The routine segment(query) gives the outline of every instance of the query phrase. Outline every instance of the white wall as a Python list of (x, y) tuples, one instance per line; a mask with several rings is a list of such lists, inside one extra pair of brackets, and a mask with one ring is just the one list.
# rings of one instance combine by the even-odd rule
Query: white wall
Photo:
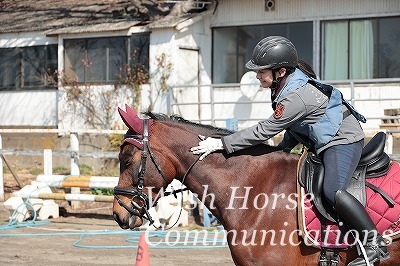
[[(151, 84), (144, 93), (142, 103), (142, 110), (146, 110), (149, 105), (149, 95), (152, 94), (152, 101), (156, 98), (156, 93), (158, 89), (159, 71), (155, 58), (163, 53), (166, 54), (173, 67), (169, 81), (170, 86), (183, 85), (210, 84), (211, 78), (211, 30), (208, 24), (208, 20), (197, 19), (191, 22), (186, 22), (179, 24), (173, 28), (162, 28), (152, 29), (150, 40), (150, 71), (154, 77)], [(169, 101), (167, 93), (163, 93), (157, 100), (153, 110), (154, 112), (169, 113)], [(184, 99), (188, 97), (198, 102), (197, 94), (191, 94), (189, 95), (181, 94), (176, 97)], [(189, 112), (187, 119), (198, 119), (197, 109)], [(194, 77), (196, 71), (198, 76)], [(182, 109), (187, 109), (183, 106)]]
[(261, 24), (291, 22), (296, 21), (334, 19), (353, 18), (371, 16), (392, 16), (400, 13), (400, 1), (396, 0), (381, 0), (377, 1), (367, 0), (336, 0), (332, 1), (310, 0), (275, 0), (275, 6), (273, 11), (265, 11), (265, 0), (219, 0), (216, 15), (212, 17), (211, 26), (221, 26)]
[[(123, 86), (119, 87), (118, 91), (113, 85), (105, 85), (103, 86), (91, 86), (89, 89), (90, 93), (85, 93), (85, 96), (88, 96), (88, 102), (95, 110), (95, 123), (103, 123), (104, 127), (100, 124), (94, 127), (92, 124), (87, 122), (91, 115), (88, 113), (86, 108), (82, 108), (81, 105), (67, 100), (66, 88), (60, 88), (58, 92), (59, 95), (58, 100), (58, 128), (61, 129), (71, 130), (100, 129), (123, 129), (123, 123), (118, 113), (117, 108), (120, 107), (124, 109), (125, 104), (132, 105), (132, 90)], [(82, 89), (87, 90), (88, 88), (83, 87)]]
[[(384, 116), (384, 109), (395, 109), (400, 108), (400, 83), (383, 83), (381, 84), (376, 84), (372, 85), (366, 84), (359, 84), (354, 87), (354, 100), (353, 104), (359, 112), (363, 114), (367, 119), (367, 123), (363, 124), (363, 129), (370, 130), (379, 129), (382, 122), (381, 118)], [(351, 91), (350, 86), (343, 85), (339, 86), (340, 85), (336, 86), (341, 90), (345, 98), (349, 100), (351, 99)]]
[(44, 91), (10, 91), (0, 92), (0, 124), (4, 127), (11, 125), (12, 126), (37, 126), (56, 127), (58, 123), (57, 104), (59, 96), (58, 91), (54, 90), (48, 90)]
[(7, 48), (20, 47), (33, 46), (44, 45), (55, 44), (59, 43), (57, 37), (48, 37), (42, 33), (38, 33), (34, 32), (35, 33), (24, 33), (8, 34), (4, 34), (0, 35), (0, 48)]
[[(58, 123), (57, 110), (57, 104), (59, 95), (56, 90), (45, 90), (41, 91), (0, 91), (0, 123), (3, 127), (10, 126), (37, 126), (56, 127)], [(54, 37), (48, 37), (41, 33), (19, 33), (15, 34), (2, 34), (0, 37), (0, 48), (8, 48), (34, 46), (40, 45), (57, 44), (58, 39)]]

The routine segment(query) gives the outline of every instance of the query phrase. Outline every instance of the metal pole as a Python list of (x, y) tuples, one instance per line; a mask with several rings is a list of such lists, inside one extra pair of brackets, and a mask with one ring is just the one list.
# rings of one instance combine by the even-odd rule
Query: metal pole
[(214, 88), (211, 84), (210, 86), (210, 96), (211, 112), (211, 123), (214, 127), (215, 125), (215, 107), (214, 92)]
[[(0, 201), (3, 202), (4, 202), (4, 186), (3, 169), (3, 161), (4, 160), (0, 159)], [(0, 134), (0, 150), (2, 150), (2, 138)]]

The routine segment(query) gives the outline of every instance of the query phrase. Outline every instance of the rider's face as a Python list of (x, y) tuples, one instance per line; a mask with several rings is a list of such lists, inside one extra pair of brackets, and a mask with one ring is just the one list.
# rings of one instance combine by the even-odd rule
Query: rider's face
[[(265, 88), (269, 88), (272, 86), (273, 80), (274, 79), (273, 76), (272, 72), (273, 70), (269, 69), (261, 69), (263, 70), (259, 70), (255, 73), (257, 73), (256, 77), (260, 82), (262, 87)], [(285, 68), (281, 68), (278, 70), (274, 70), (275, 71), (275, 77), (278, 81), (279, 80), (284, 77), (286, 73), (286, 69)]]
[(263, 88), (267, 88), (271, 87), (273, 79), (272, 72), (272, 70), (270, 69), (261, 69), (263, 70), (259, 70), (255, 73), (257, 73), (256, 78), (260, 81), (261, 85)]

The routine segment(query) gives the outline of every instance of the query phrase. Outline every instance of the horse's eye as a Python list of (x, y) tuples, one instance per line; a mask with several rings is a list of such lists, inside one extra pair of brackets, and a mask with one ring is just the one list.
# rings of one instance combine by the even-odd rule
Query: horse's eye
[(125, 160), (124, 161), (123, 163), (128, 167), (131, 166), (133, 162), (132, 158), (129, 158)]
[(128, 166), (132, 164), (132, 157), (128, 156), (123, 156), (123, 154), (120, 154), (119, 157), (120, 164), (122, 164), (126, 166)]
[(121, 150), (119, 154), (119, 159), (120, 163), (125, 165), (126, 166), (132, 165), (133, 158), (133, 154), (134, 154), (133, 150), (128, 148), (129, 146), (128, 147)]

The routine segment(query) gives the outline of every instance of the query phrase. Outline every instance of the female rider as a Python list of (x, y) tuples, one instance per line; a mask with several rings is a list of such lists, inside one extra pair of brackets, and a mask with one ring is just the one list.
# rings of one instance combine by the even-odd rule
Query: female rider
[[(200, 160), (204, 159), (208, 154), (218, 150), (224, 150), (229, 154), (261, 143), (286, 130), (282, 141), (278, 146), (284, 150), (290, 150), (300, 142), (306, 143), (314, 153), (322, 159), (325, 169), (323, 189), (323, 194), (329, 202), (348, 225), (357, 232), (365, 248), (367, 258), (371, 264), (389, 257), (385, 243), (362, 204), (346, 190), (347, 187), (360, 159), (364, 141), (364, 134), (359, 121), (365, 122), (365, 118), (354, 109), (343, 97), (337, 89), (314, 78), (309, 73), (305, 74), (299, 67), (298, 55), (295, 46), (286, 38), (279, 36), (269, 36), (260, 41), (254, 49), (251, 60), (245, 65), (248, 70), (255, 71), (262, 87), (271, 89), (272, 106), (275, 112), (267, 119), (259, 122), (255, 125), (219, 139), (210, 137), (206, 138), (199, 142), (198, 146), (190, 149), (195, 154), (201, 154)], [(352, 266), (367, 265), (364, 256), (360, 256), (348, 265)]]

